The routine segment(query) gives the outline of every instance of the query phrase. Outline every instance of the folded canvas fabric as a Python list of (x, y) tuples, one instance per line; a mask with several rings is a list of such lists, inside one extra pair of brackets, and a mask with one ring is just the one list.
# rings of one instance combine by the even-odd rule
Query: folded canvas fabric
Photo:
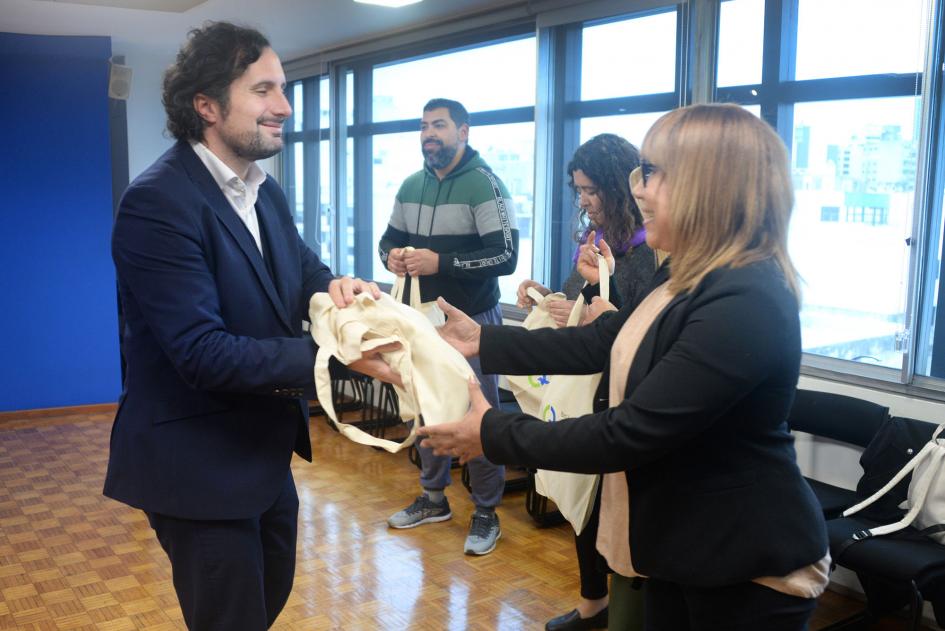
[[(440, 337), (435, 328), (424, 314), (385, 295), (376, 300), (368, 292), (357, 295), (354, 303), (343, 309), (337, 308), (327, 293), (316, 293), (310, 302), (311, 333), (318, 347), (315, 365), (315, 381), (319, 402), (341, 433), (356, 442), (396, 452), (413, 444), (420, 417), (425, 426), (460, 420), (467, 411), (469, 403), (467, 381), (475, 374), (466, 359)], [(402, 377), (404, 387), (393, 386), (398, 396), (401, 417), (405, 422), (415, 421), (407, 438), (401, 443), (375, 437), (352, 425), (340, 422), (332, 405), (328, 363), (331, 356), (346, 365), (360, 359), (363, 353), (393, 342), (400, 342), (400, 349), (382, 353), (383, 359)]]
[[(507, 376), (512, 391), (523, 412), (547, 422), (555, 422), (593, 412), (593, 397), (601, 378), (601, 373), (589, 375), (547, 375)], [(580, 534), (587, 523), (593, 508), (600, 476), (538, 469), (535, 474), (535, 488), (538, 493), (552, 500), (565, 519), (570, 522), (576, 533)], [(523, 323), (529, 330), (548, 327), (559, 328), (549, 310), (550, 303), (567, 298), (562, 293), (554, 293), (543, 296), (529, 287), (530, 295), (537, 304)], [(585, 307), (583, 294), (579, 294), (568, 319), (567, 326), (576, 326), (580, 323)], [(603, 257), (598, 254), (598, 266), (599, 278), (607, 280), (610, 269)], [(601, 298), (609, 301), (609, 282), (602, 282), (601, 287)]]

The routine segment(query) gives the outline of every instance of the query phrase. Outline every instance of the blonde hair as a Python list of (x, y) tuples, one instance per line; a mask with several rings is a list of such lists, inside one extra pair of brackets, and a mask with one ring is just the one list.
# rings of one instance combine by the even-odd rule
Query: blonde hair
[(670, 185), (670, 221), (673, 231), (670, 290), (676, 293), (692, 291), (708, 273), (725, 266), (738, 267), (770, 258), (782, 269), (786, 284), (799, 300), (798, 276), (787, 251), (787, 235), (794, 198), (786, 148), (774, 130), (766, 123), (736, 104), (691, 105), (668, 113), (654, 124), (644, 139), (642, 154), (661, 171), (664, 183)]

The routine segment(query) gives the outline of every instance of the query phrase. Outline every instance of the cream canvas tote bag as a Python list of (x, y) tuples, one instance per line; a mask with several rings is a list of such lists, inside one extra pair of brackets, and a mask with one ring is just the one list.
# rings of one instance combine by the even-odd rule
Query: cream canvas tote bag
[(854, 533), (852, 541), (896, 532), (912, 525), (922, 533), (941, 544), (945, 544), (945, 438), (939, 437), (945, 428), (945, 423), (937, 427), (930, 440), (887, 484), (866, 499), (843, 512), (841, 516), (846, 517), (859, 511), (873, 503), (912, 472), (912, 477), (908, 488), (907, 499), (898, 506), (908, 512), (897, 522), (875, 527)]
[[(446, 320), (445, 315), (439, 307), (436, 301), (422, 303), (420, 275), (416, 277), (411, 277), (411, 289), (409, 303), (411, 307), (424, 314), (431, 323), (435, 326), (440, 326), (444, 324)], [(406, 283), (406, 276), (395, 276), (395, 280), (391, 289), (391, 295), (396, 302), (404, 303), (404, 298)], [(414, 247), (409, 246), (403, 249), (407, 251), (413, 251)]]
[[(470, 365), (462, 355), (440, 337), (435, 328), (425, 315), (385, 294), (376, 300), (368, 292), (357, 295), (353, 304), (341, 309), (337, 308), (327, 293), (316, 293), (310, 301), (311, 333), (318, 347), (314, 373), (319, 402), (342, 435), (358, 443), (382, 448), (394, 453), (414, 443), (416, 429), (420, 424), (431, 425), (460, 420), (466, 414), (469, 404), (467, 380), (475, 375)], [(381, 354), (383, 358), (401, 377), (404, 387), (393, 386), (400, 402), (400, 412), (403, 422), (413, 421), (409, 436), (401, 443), (375, 437), (352, 425), (340, 422), (332, 405), (328, 363), (331, 356), (346, 365), (361, 358), (363, 353), (392, 342), (400, 342), (400, 349)]]
[[(601, 378), (601, 373), (588, 375), (547, 375), (513, 376), (508, 377), (513, 392), (523, 412), (548, 422), (555, 422), (593, 412), (593, 398)], [(535, 476), (535, 487), (537, 492), (553, 501), (561, 513), (579, 535), (590, 517), (600, 479), (599, 475), (581, 474), (538, 469)], [(557, 327), (548, 310), (548, 303), (565, 298), (562, 294), (550, 294), (542, 298), (524, 323), (527, 328)], [(575, 302), (566, 326), (578, 326), (583, 315), (585, 304), (582, 293)], [(606, 262), (602, 256), (598, 256), (600, 278), (605, 279), (609, 277), (609, 270)], [(601, 283), (601, 299), (609, 300), (609, 283)]]

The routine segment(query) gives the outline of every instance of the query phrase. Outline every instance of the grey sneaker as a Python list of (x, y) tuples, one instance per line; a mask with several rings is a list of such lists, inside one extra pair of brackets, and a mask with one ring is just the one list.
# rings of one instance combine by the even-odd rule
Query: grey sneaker
[(465, 542), (464, 552), (468, 555), (485, 555), (494, 550), (497, 542), (501, 535), (498, 515), (493, 512), (489, 513), (477, 511), (472, 516), (468, 535)]
[(424, 524), (446, 521), (452, 516), (448, 501), (444, 496), (442, 503), (434, 503), (423, 493), (409, 506), (388, 518), (387, 522), (390, 527), (398, 529), (412, 528)]

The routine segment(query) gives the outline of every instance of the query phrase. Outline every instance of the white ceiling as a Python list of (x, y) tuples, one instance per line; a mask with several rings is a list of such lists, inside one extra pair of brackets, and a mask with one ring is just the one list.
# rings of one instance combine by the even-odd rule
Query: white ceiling
[[(161, 55), (173, 54), (184, 39), (188, 30), (208, 20), (228, 20), (257, 27), (266, 35), (284, 61), (308, 54), (456, 16), (521, 4), (521, 0), (426, 0), (403, 8), (395, 9), (357, 3), (350, 0), (210, 0), (197, 4), (198, 0), (85, 0), (95, 4), (86, 4), (81, 0), (0, 0), (0, 32), (54, 35), (106, 35), (112, 37), (112, 49), (117, 55), (133, 49)], [(162, 10), (147, 10), (103, 5), (120, 4), (126, 7), (152, 6)], [(181, 12), (187, 4), (197, 5)]]

